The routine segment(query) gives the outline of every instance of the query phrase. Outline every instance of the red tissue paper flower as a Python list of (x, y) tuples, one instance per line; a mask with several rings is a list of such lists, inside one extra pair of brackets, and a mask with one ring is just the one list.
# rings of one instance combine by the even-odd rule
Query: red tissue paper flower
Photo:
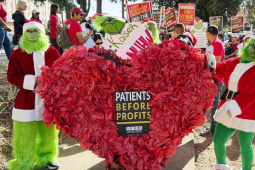
[[(209, 71), (206, 59), (200, 50), (179, 42), (176, 41), (172, 42), (165, 42), (158, 45), (152, 44), (147, 48), (137, 53), (136, 57), (127, 61), (105, 50), (88, 50), (84, 46), (76, 50), (72, 48), (66, 51), (62, 57), (56, 61), (52, 68), (44, 66), (42, 70), (41, 78), (42, 82), (38, 87), (37, 92), (44, 98), (45, 110), (43, 114), (44, 121), (48, 126), (53, 122), (58, 129), (62, 129), (64, 133), (80, 142), (82, 148), (93, 151), (98, 156), (106, 159), (107, 169), (111, 169), (110, 165), (116, 162), (120, 168), (124, 168), (127, 170), (160, 170), (166, 165), (167, 161), (175, 152), (178, 145), (181, 144), (183, 137), (191, 133), (195, 126), (200, 126), (205, 120), (205, 113), (207, 109), (211, 107), (214, 98), (218, 90), (217, 86), (213, 79), (214, 75)], [(151, 109), (151, 115), (150, 132), (146, 134), (121, 136), (118, 133), (116, 122), (115, 99), (115, 92), (120, 90), (146, 90), (150, 93), (152, 98), (149, 102)], [(114, 62), (105, 59), (98, 54), (108, 54), (121, 64), (117, 67)]]

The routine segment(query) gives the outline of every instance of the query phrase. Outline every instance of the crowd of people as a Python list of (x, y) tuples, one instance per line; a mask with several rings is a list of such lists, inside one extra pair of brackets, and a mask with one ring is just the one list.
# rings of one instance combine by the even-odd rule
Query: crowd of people
[[(225, 149), (224, 145), (232, 133), (233, 134), (234, 130), (238, 130), (241, 137), (240, 141), (242, 158), (244, 158), (243, 163), (244, 170), (251, 170), (252, 160), (248, 157), (252, 156), (252, 152), (251, 143), (254, 136), (254, 130), (248, 130), (241, 125), (237, 126), (233, 124), (230, 125), (219, 118), (215, 118), (216, 115), (220, 116), (223, 112), (217, 112), (219, 107), (230, 111), (233, 115), (230, 120), (237, 121), (234, 117), (242, 113), (240, 108), (245, 109), (250, 107), (240, 102), (243, 96), (239, 97), (235, 100), (232, 100), (244, 89), (245, 91), (245, 83), (237, 87), (233, 88), (239, 80), (235, 82), (231, 82), (232, 85), (226, 84), (233, 77), (229, 77), (235, 70), (230, 70), (239, 64), (237, 69), (241, 69), (242, 74), (238, 78), (254, 65), (250, 64), (248, 69), (242, 67), (245, 67), (243, 63), (251, 63), (252, 59), (246, 58), (245, 60), (233, 58), (239, 55), (239, 52), (244, 51), (245, 45), (250, 43), (253, 34), (251, 31), (244, 36), (239, 36), (238, 34), (234, 33), (228, 36), (228, 42), (224, 45), (218, 34), (218, 28), (215, 26), (209, 26), (206, 31), (206, 35), (208, 42), (208, 48), (204, 50), (205, 54), (214, 59), (217, 66), (216, 70), (218, 77), (218, 90), (211, 111), (211, 127), (205, 132), (200, 135), (205, 136), (210, 136), (215, 135), (214, 139), (215, 147), (215, 152), (217, 160), (216, 169), (219, 170), (232, 170), (226, 163), (225, 156)], [(75, 6), (71, 11), (71, 18), (64, 23), (63, 24), (58, 15), (59, 11), (59, 6), (56, 4), (52, 4), (50, 11), (50, 18), (49, 22), (51, 47), (47, 47), (49, 51), (46, 55), (52, 55), (57, 51), (57, 58), (54, 58), (53, 62), (63, 54), (65, 49), (60, 44), (64, 43), (60, 36), (63, 36), (62, 32), (66, 30), (68, 34), (68, 38), (64, 36), (64, 40), (67, 40), (71, 42), (70, 46), (76, 49), (80, 46), (85, 46), (88, 48), (100, 48), (103, 43), (104, 39), (103, 35), (94, 31), (91, 26), (90, 18), (84, 18), (85, 14), (81, 8)], [(41, 14), (36, 10), (32, 10), (32, 17), (29, 19), (25, 19), (24, 12), (27, 8), (26, 2), (19, 0), (16, 6), (17, 10), (12, 16), (14, 23), (14, 34), (12, 43), (17, 47), (11, 50), (11, 43), (7, 33), (8, 31), (12, 31), (10, 27), (6, 24), (7, 19), (6, 18), (7, 13), (2, 4), (6, 0), (0, 0), (0, 42), (4, 47), (8, 60), (12, 53), (18, 53), (19, 48), (21, 45), (20, 41), (22, 39), (23, 34), (32, 34), (35, 28), (42, 32), (46, 31), (42, 28), (42, 23), (39, 16)], [(174, 26), (174, 30), (171, 35), (164, 31), (161, 31), (159, 36), (161, 41), (176, 41), (176, 40), (194, 47), (197, 42), (196, 38), (187, 29), (186, 31), (184, 24), (178, 23)], [(253, 122), (253, 117), (247, 113), (242, 119), (248, 119), (248, 124)], [(224, 82), (228, 89), (221, 98), (220, 95)], [(47, 166), (57, 169), (59, 168), (51, 163), (53, 162), (47, 162)], [(32, 21), (38, 23), (31, 26), (28, 24), (29, 28), (23, 26)], [(10, 70), (8, 70), (10, 81), (12, 81), (12, 75)], [(24, 81), (23, 87), (27, 83), (29, 87), (29, 80)], [(226, 101), (229, 99), (229, 93), (232, 94), (230, 101)], [(16, 85), (15, 79), (11, 83)], [(252, 51), (255, 45), (251, 44)], [(27, 56), (22, 50), (22, 55)], [(11, 64), (15, 64), (14, 61), (10, 61)], [(224, 71), (230, 68), (229, 72)], [(237, 109), (234, 112), (231, 108)], [(29, 41), (33, 41), (31, 37), (30, 37)], [(246, 53), (240, 53), (246, 56)], [(242, 120), (240, 124), (246, 121)], [(17, 127), (22, 125), (16, 124)], [(21, 63), (25, 65), (28, 63)], [(249, 86), (249, 80), (247, 80), (248, 84)], [(53, 54), (47, 54), (51, 52)], [(34, 89), (34, 83), (32, 89)], [(240, 80), (245, 82), (243, 79)], [(18, 145), (14, 147), (19, 147)]]
[[(61, 56), (65, 50), (57, 44), (57, 32), (66, 25), (68, 28), (68, 32), (69, 36), (72, 41), (72, 47), (77, 49), (79, 45), (83, 45), (88, 48), (97, 48), (102, 45), (103, 37), (101, 33), (95, 33), (89, 25), (91, 25), (89, 18), (82, 18), (86, 15), (80, 7), (76, 7), (71, 10), (71, 14), (72, 18), (68, 19), (65, 23), (62, 23), (58, 15), (59, 11), (59, 4), (52, 4), (50, 8), (50, 16), (49, 23), (48, 27), (50, 31), (50, 35), (51, 45), (56, 48)], [(36, 10), (32, 10), (32, 15), (30, 19), (25, 19), (24, 12), (27, 8), (26, 2), (21, 0), (17, 2), (16, 6), (17, 10), (15, 12), (12, 16), (14, 27), (14, 35), (11, 43), (8, 36), (7, 32), (13, 31), (7, 24), (7, 13), (2, 4), (6, 0), (1, 0), (0, 7), (0, 26), (1, 30), (0, 35), (0, 41), (3, 46), (6, 53), (7, 58), (9, 59), (11, 54), (13, 50), (16, 50), (19, 46), (19, 40), (23, 33), (23, 25), (31, 21), (42, 23), (40, 19), (40, 13)], [(11, 44), (15, 46), (12, 50)]]

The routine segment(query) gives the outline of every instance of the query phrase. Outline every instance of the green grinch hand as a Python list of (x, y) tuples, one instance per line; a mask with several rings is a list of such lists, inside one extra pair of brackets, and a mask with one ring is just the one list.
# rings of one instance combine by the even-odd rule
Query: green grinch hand
[(203, 28), (203, 32), (206, 32), (207, 28)]
[(28, 28), (24, 34), (27, 39), (32, 42), (35, 42), (39, 40), (40, 36), (41, 33), (39, 29), (35, 28), (30, 28), (29, 30)]
[(195, 25), (195, 29), (200, 30), (203, 26), (203, 25), (200, 21), (199, 23)]

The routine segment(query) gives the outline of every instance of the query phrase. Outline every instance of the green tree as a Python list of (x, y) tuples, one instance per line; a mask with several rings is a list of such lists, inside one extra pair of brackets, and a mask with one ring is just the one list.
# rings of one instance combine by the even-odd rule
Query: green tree
[(77, 3), (81, 5), (80, 6), (86, 14), (88, 14), (90, 10), (91, 4), (91, 0), (77, 0)]
[(251, 24), (253, 24), (254, 27), (255, 23), (255, 0), (246, 0), (244, 3), (244, 7), (248, 10), (248, 14), (247, 17)]
[[(70, 10), (71, 12), (71, 10), (74, 6), (73, 2), (71, 1), (73, 0), (49, 0), (49, 2), (56, 4), (58, 4), (61, 12), (65, 11), (66, 13), (66, 17), (67, 19), (71, 17)], [(43, 4), (47, 1), (45, 0), (34, 0), (35, 4), (39, 4), (41, 3)]]
[(223, 16), (224, 21), (224, 25), (229, 25), (230, 23), (230, 19), (232, 16), (236, 16), (237, 13), (241, 4), (242, 4), (243, 0), (196, 0), (171, 0), (173, 1), (165, 0), (153, 0), (153, 3), (156, 4), (160, 6), (166, 6), (166, 8), (171, 7), (175, 7), (175, 9), (178, 9), (178, 4), (181, 3), (191, 3), (196, 4), (196, 16), (197, 16), (201, 19), (206, 22), (209, 22), (209, 17), (212, 16)]

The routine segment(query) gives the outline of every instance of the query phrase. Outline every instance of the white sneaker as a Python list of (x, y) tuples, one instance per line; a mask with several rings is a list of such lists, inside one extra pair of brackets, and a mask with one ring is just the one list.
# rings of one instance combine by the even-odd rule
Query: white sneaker
[(221, 164), (215, 164), (215, 170), (232, 170), (232, 169), (229, 165)]

